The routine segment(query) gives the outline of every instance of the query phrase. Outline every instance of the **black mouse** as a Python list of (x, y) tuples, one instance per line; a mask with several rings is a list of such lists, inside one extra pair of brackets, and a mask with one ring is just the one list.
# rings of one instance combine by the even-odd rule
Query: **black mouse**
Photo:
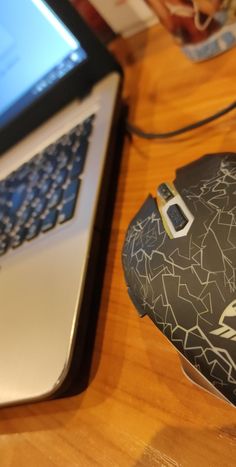
[(236, 407), (236, 153), (207, 155), (184, 167), (177, 170), (174, 184), (163, 183), (158, 189), (157, 198), (149, 196), (129, 226), (122, 251), (122, 261), (129, 294), (140, 316), (148, 315), (154, 323), (171, 342), (185, 359), (206, 379), (207, 383), (232, 404)]

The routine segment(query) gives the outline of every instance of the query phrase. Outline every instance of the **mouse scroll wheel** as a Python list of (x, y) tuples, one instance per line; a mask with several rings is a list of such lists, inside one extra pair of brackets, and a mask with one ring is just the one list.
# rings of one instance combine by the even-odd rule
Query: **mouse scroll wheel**
[(172, 204), (167, 210), (167, 214), (175, 230), (175, 231), (179, 232), (180, 231), (185, 227), (188, 222), (188, 220), (186, 216), (184, 214), (182, 210), (178, 204)]
[(161, 183), (163, 184), (160, 184), (157, 190), (158, 193), (164, 201), (167, 201), (174, 197), (173, 193), (172, 192), (166, 183)]

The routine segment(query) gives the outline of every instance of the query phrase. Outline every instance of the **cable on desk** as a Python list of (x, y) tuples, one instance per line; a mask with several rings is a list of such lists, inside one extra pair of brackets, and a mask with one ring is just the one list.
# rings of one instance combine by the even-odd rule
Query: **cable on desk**
[(143, 131), (143, 130), (128, 122), (126, 124), (126, 129), (128, 133), (133, 134), (141, 138), (148, 139), (162, 139), (171, 138), (182, 134), (196, 129), (209, 123), (225, 115), (235, 109), (236, 109), (236, 100), (223, 109), (220, 110), (214, 114), (210, 116), (196, 122), (175, 130), (161, 133), (149, 132)]

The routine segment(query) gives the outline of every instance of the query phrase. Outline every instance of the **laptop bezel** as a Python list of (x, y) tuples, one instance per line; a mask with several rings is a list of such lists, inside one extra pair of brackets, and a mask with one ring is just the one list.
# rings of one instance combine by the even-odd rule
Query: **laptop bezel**
[(121, 68), (106, 48), (89, 28), (73, 6), (69, 4), (68, 0), (45, 0), (58, 16), (70, 30), (79, 40), (87, 55), (87, 59), (76, 67), (74, 70), (46, 92), (35, 102), (22, 112), (4, 128), (0, 130), (0, 154), (1, 154), (21, 139), (28, 134), (40, 124), (69, 102), (75, 97), (82, 98), (89, 92), (93, 85), (109, 73), (115, 71), (122, 74)]

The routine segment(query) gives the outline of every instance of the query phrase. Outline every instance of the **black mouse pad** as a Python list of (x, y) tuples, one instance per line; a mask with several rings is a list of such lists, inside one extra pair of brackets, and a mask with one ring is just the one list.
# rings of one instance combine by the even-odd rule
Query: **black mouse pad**
[(154, 323), (188, 361), (225, 397), (236, 406), (236, 153), (208, 155), (176, 171), (174, 187), (192, 215), (193, 220), (187, 234), (178, 238), (170, 238), (168, 231), (155, 198), (149, 196), (130, 224), (126, 236), (122, 254), (123, 267), (129, 294), (140, 315), (148, 315)]

